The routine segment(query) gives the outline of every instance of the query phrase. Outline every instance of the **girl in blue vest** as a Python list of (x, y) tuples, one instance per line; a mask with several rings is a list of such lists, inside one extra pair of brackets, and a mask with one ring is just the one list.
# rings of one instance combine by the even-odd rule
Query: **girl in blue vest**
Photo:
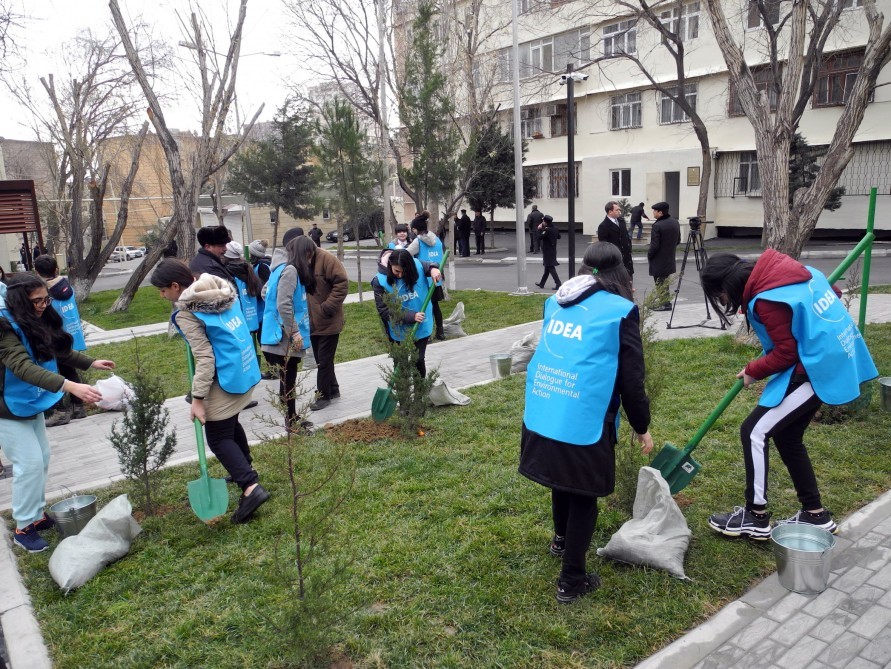
[[(411, 225), (417, 236), (408, 246), (408, 251), (422, 261), (441, 265), (444, 254), (444, 247), (442, 241), (433, 232), (428, 230), (429, 213), (424, 211), (414, 218)], [(442, 312), (439, 304), (445, 297), (442, 282), (438, 280), (431, 302), (433, 315), (435, 323), (435, 338), (440, 341), (445, 339)]]
[(72, 336), (64, 329), (61, 316), (49, 306), (52, 301), (45, 282), (35, 275), (19, 274), (9, 279), (8, 287), (0, 285), (0, 370), (0, 441), (13, 465), (12, 500), (12, 515), (16, 522), (14, 543), (30, 552), (41, 552), (49, 546), (38, 532), (51, 528), (54, 523), (45, 513), (45, 489), (50, 453), (43, 413), (59, 401), (66, 391), (91, 404), (102, 399), (101, 394), (90, 385), (71, 381), (58, 374), (57, 359), (82, 370), (90, 368), (112, 370), (116, 365), (110, 360), (95, 360), (72, 349)]
[(301, 418), (296, 411), (296, 379), (300, 362), (310, 343), (309, 315), (307, 293), (314, 294), (316, 281), (309, 262), (316, 250), (313, 241), (292, 229), (286, 232), (283, 239), (285, 246), (274, 251), (271, 264), (272, 270), (264, 291), (265, 306), (261, 337), (261, 348), (269, 365), (278, 369), (280, 385), (280, 395), (287, 408), (288, 429), (299, 432), (312, 428), (312, 423)]
[(260, 306), (262, 302), (261, 294), (263, 286), (254, 269), (244, 261), (242, 245), (235, 241), (231, 241), (226, 246), (223, 258), (224, 265), (233, 278), (237, 289), (239, 302), (249, 330), (253, 333), (259, 329), (262, 312)]
[[(415, 345), (418, 351), (416, 366), (421, 376), (426, 376), (425, 353), (433, 327), (432, 306), (428, 304), (425, 311), (420, 310), (431, 285), (428, 277), (435, 282), (441, 279), (442, 275), (436, 264), (417, 261), (406, 249), (393, 250), (385, 260), (386, 274), (379, 273), (372, 281), (376, 305), (379, 316), (386, 324), (387, 335), (391, 342), (402, 342), (409, 334), (415, 323), (419, 324), (415, 337)], [(400, 323), (394, 324), (392, 315), (384, 297), (385, 293), (395, 293), (400, 301), (403, 309)]]
[(395, 239), (388, 243), (387, 249), (406, 249), (410, 243), (408, 238), (409, 234), (409, 226), (405, 224), (397, 224), (394, 229), (395, 235)]
[(615, 480), (615, 455), (620, 403), (645, 455), (654, 447), (648, 428), (651, 414), (644, 385), (645, 371), (638, 310), (632, 300), (631, 278), (623, 264), (620, 250), (612, 244), (600, 241), (587, 248), (579, 275), (565, 282), (545, 304), (541, 340), (528, 366), (519, 473), (551, 490), (554, 535), (549, 548), (551, 554), (562, 558), (562, 567), (557, 583), (556, 597), (559, 603), (570, 603), (600, 586), (598, 574), (586, 572), (586, 556), (597, 521), (597, 499), (613, 493)]
[(253, 342), (232, 284), (219, 277), (206, 273), (195, 279), (186, 263), (175, 259), (166, 259), (157, 266), (150, 278), (151, 283), (159, 289), (161, 297), (174, 303), (176, 309), (170, 319), (186, 340), (194, 358), (195, 372), (192, 382), (191, 418), (203, 423), (208, 446), (242, 491), (238, 506), (231, 519), (234, 523), (246, 523), (269, 497), (269, 493), (260, 485), (258, 473), (253, 469), (251, 453), (245, 432), (239, 421), (239, 413), (250, 403), (253, 389), (261, 378)]
[(878, 375), (861, 335), (839, 298), (841, 294), (831, 286), (822, 273), (770, 248), (754, 264), (731, 254), (716, 254), (709, 258), (701, 276), (704, 293), (726, 324), (728, 316), (744, 310), (748, 326), (755, 331), (764, 349), (764, 356), (750, 362), (737, 375), (747, 387), (756, 381), (770, 377), (757, 406), (743, 422), (740, 430), (746, 473), (745, 504), (730, 512), (713, 514), (708, 520), (711, 528), (728, 536), (767, 540), (771, 531), (767, 509), (768, 439), (772, 439), (789, 473), (802, 508), (785, 522), (806, 523), (834, 533), (838, 530), (830, 512), (824, 508), (809, 455), (803, 441), (804, 432), (822, 403), (844, 405), (860, 395), (860, 384)]

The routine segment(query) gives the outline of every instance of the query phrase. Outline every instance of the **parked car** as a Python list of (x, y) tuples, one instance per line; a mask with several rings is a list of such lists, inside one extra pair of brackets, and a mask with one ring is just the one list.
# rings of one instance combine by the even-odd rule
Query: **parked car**
[(131, 252), (134, 254), (134, 257), (144, 257), (145, 253), (145, 247), (141, 247), (127, 246), (128, 254)]
[(136, 247), (117, 246), (109, 258), (113, 262), (119, 262), (132, 260), (143, 255)]
[[(358, 232), (361, 239), (371, 239), (378, 236), (378, 231), (383, 228), (383, 213), (381, 209), (369, 214), (362, 214), (359, 219)], [(344, 242), (354, 241), (354, 230), (352, 224), (348, 222), (344, 225)], [(334, 230), (327, 233), (325, 237), (328, 242), (337, 242), (338, 238), (338, 232)]]

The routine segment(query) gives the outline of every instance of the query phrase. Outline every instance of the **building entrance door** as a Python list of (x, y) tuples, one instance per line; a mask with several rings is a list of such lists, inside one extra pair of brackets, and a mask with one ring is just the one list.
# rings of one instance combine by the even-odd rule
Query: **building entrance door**
[(664, 199), (670, 206), (670, 214), (675, 218), (680, 219), (679, 203), (680, 183), (680, 172), (664, 172), (664, 182), (665, 186)]

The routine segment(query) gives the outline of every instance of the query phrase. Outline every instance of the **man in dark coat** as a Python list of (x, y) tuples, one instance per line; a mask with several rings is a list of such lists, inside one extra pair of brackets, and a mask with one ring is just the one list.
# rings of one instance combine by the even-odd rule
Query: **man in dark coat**
[(472, 225), (471, 220), (467, 214), (465, 209), (461, 209), (461, 216), (458, 220), (459, 242), (459, 249), (461, 257), (469, 257), (470, 253), (469, 248), (469, 242), (472, 229)]
[(538, 209), (537, 205), (533, 204), (532, 209), (527, 217), (526, 222), (530, 237), (530, 253), (537, 253), (540, 249), (538, 234), (538, 226), (542, 223), (544, 216)]
[(476, 210), (472, 225), (475, 236), (476, 248), (476, 255), (485, 254), (485, 243), (484, 238), (487, 220), (482, 214), (481, 210)]
[(642, 219), (650, 220), (645, 213), (645, 204), (641, 201), (638, 205), (632, 208), (630, 216), (630, 225), (629, 236), (633, 237), (635, 228), (636, 226), (638, 229), (636, 239), (641, 240), (643, 230)]
[(226, 248), (226, 244), (232, 239), (228, 229), (224, 226), (206, 226), (199, 229), (197, 233), (197, 240), (200, 247), (196, 255), (191, 261), (189, 266), (192, 273), (196, 278), (205, 272), (228, 281), (234, 285), (234, 280), (222, 261)]
[(621, 209), (618, 203), (614, 201), (606, 202), (605, 208), (606, 216), (599, 226), (597, 231), (598, 241), (610, 242), (620, 249), (623, 260), (623, 264), (632, 278), (634, 272), (630, 239), (626, 224), (621, 215)]
[(657, 290), (663, 290), (666, 300), (657, 311), (671, 311), (671, 302), (668, 298), (668, 280), (671, 274), (676, 273), (676, 248), (680, 242), (680, 227), (677, 220), (670, 216), (668, 202), (658, 202), (652, 206), (655, 221), (652, 227), (650, 245), (647, 253), (649, 264), (649, 274), (654, 277)]
[(540, 282), (535, 284), (539, 288), (544, 289), (548, 276), (552, 277), (555, 283), (554, 290), (557, 290), (561, 285), (561, 281), (555, 268), (559, 264), (557, 258), (557, 241), (561, 236), (558, 229), (553, 223), (553, 218), (549, 215), (544, 215), (542, 223), (538, 226), (537, 233), (542, 256), (542, 262), (544, 267), (544, 271)]

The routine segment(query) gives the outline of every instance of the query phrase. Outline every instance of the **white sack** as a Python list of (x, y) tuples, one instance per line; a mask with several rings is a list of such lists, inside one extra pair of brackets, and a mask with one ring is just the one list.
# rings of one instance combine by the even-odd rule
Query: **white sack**
[(511, 360), (511, 374), (514, 374), (526, 371), (529, 362), (537, 347), (539, 339), (539, 332), (535, 331), (527, 334), (521, 339), (513, 343), (510, 350)]
[(128, 406), (134, 397), (134, 393), (132, 387), (122, 379), (113, 374), (109, 378), (96, 381), (95, 385), (98, 391), (102, 394), (102, 399), (95, 404), (101, 409), (108, 410), (122, 411), (127, 406)]
[(429, 395), (430, 401), (434, 406), (457, 405), (464, 406), (470, 404), (471, 400), (470, 398), (448, 387), (446, 383), (441, 378), (437, 378), (433, 384)]
[(683, 567), (684, 557), (690, 541), (691, 534), (683, 514), (671, 495), (668, 484), (656, 468), (642, 467), (639, 473), (637, 490), (633, 508), (633, 518), (621, 526), (604, 548), (597, 549), (597, 555), (623, 562), (666, 570), (672, 575), (682, 579), (686, 578)]
[(465, 320), (464, 303), (459, 301), (449, 316), (443, 320), (443, 325), (444, 333), (447, 338), (454, 338), (467, 336), (461, 324)]
[(49, 561), (49, 570), (54, 580), (65, 593), (82, 586), (106, 566), (126, 555), (129, 551), (132, 540), (141, 532), (141, 527), (131, 515), (132, 507), (126, 495), (120, 495), (111, 501), (94, 516), (79, 534), (65, 538), (58, 544)]

